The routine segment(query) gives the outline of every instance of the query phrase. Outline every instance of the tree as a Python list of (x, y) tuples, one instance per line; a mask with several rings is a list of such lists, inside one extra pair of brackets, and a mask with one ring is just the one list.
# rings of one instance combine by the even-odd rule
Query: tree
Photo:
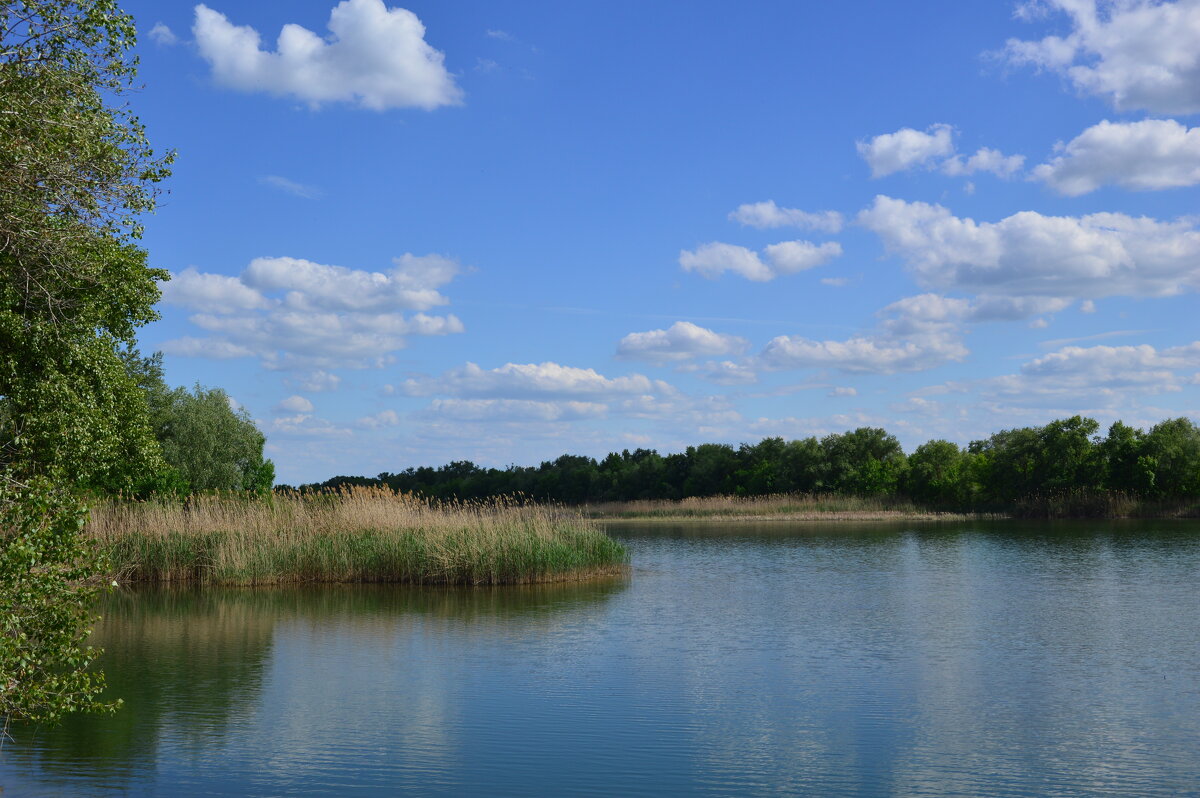
[(134, 244), (141, 233), (138, 216), (154, 208), (157, 183), (167, 175), (170, 158), (155, 159), (137, 119), (116, 102), (131, 86), (137, 63), (127, 57), (135, 37), (134, 21), (111, 0), (14, 0), (0, 5), (0, 405), (0, 533), (5, 547), (0, 555), (0, 708), (5, 716), (53, 719), (67, 711), (96, 708), (100, 679), (86, 670), (93, 653), (83, 647), (100, 560), (78, 535), (83, 512), (73, 488), (126, 488), (161, 466), (142, 395), (128, 375), (116, 350), (133, 339), (136, 328), (156, 318), (153, 307), (166, 272), (147, 267), (145, 253)]
[(222, 389), (206, 389), (197, 384), (191, 392), (181, 387), (151, 401), (156, 433), (166, 462), (192, 491), (234, 490), (262, 493), (270, 490), (274, 477), (274, 464), (263, 457), (265, 439), (244, 409), (235, 411), (227, 394)]
[(908, 468), (904, 476), (903, 485), (905, 493), (916, 501), (941, 506), (962, 506), (969, 498), (970, 488), (968, 480), (968, 455), (954, 443), (944, 440), (931, 440), (917, 448), (908, 458)]
[(68, 711), (113, 709), (117, 705), (100, 702), (96, 698), (104, 686), (103, 675), (87, 669), (98, 652), (83, 644), (90, 630), (92, 600), (102, 586), (96, 577), (96, 555), (79, 534), (87, 514), (82, 505), (61, 491), (53, 490), (43, 478), (24, 484), (6, 478), (0, 482), (0, 632), (0, 714), (5, 732), (14, 716), (35, 721), (54, 721)]
[(15, 0), (0, 7), (0, 183), (0, 396), (5, 406), (0, 441), (0, 466), (22, 479), (40, 473), (77, 484), (113, 488), (130, 486), (140, 474), (158, 467), (157, 450), (147, 424), (144, 401), (125, 376), (115, 350), (132, 339), (136, 328), (156, 318), (157, 285), (168, 273), (147, 267), (145, 253), (134, 244), (141, 232), (137, 216), (154, 208), (157, 183), (166, 176), (170, 158), (155, 159), (139, 122), (123, 107), (109, 104), (130, 88), (137, 62), (126, 57), (134, 42), (134, 22), (110, 0), (80, 3), (69, 0)]

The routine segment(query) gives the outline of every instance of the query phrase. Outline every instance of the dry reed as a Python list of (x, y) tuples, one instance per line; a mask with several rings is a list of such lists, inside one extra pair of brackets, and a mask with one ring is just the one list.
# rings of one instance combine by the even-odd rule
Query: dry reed
[(109, 501), (93, 506), (86, 531), (107, 554), (119, 579), (134, 581), (252, 584), (311, 581), (332, 582), (390, 582), (420, 584), (505, 584), (563, 580), (623, 570), (628, 559), (625, 549), (576, 512), (557, 507), (531, 504), (518, 497), (501, 497), (484, 502), (432, 503), (384, 488), (352, 487), (320, 494), (277, 494), (265, 499), (228, 495), (199, 495), (183, 501), (159, 500), (147, 502)]
[(920, 508), (907, 499), (887, 496), (869, 497), (848, 495), (799, 493), (747, 497), (731, 495), (686, 498), (681, 500), (643, 500), (594, 504), (583, 507), (584, 515), (593, 518), (642, 520), (760, 520), (764, 519), (795, 520), (855, 520), (932, 519), (965, 518), (960, 514), (935, 513)]

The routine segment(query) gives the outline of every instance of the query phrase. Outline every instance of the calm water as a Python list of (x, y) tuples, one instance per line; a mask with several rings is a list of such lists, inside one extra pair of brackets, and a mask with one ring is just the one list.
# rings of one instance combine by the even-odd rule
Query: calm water
[(651, 795), (847, 794), (852, 795), (1200, 795), (1200, 524), (890, 526), (621, 527), (636, 566), (628, 579), (565, 587), (465, 590), (343, 587), (192, 592), (125, 592), (112, 600), (98, 634), (110, 683), (127, 705), (115, 718), (74, 720), (57, 730), (18, 728), (0, 756), (2, 795), (342, 795), (346, 794)]

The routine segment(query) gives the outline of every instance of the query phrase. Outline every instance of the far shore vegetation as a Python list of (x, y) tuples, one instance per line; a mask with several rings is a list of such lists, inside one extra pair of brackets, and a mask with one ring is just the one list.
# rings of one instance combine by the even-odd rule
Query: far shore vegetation
[(883, 429), (865, 427), (843, 433), (788, 441), (777, 437), (738, 446), (710, 443), (665, 455), (646, 449), (611, 453), (602, 459), (567, 454), (533, 467), (484, 468), (467, 461), (381, 474), (375, 477), (339, 476), (299, 490), (323, 490), (349, 485), (381, 486), (435, 498), (476, 499), (499, 494), (522, 494), (539, 501), (586, 507), (591, 514), (612, 517), (807, 515), (830, 518), (835, 514), (896, 518), (946, 513), (1031, 518), (1200, 517), (1200, 428), (1186, 417), (1164, 421), (1144, 431), (1115, 421), (1102, 436), (1096, 420), (1076, 416), (1039, 426), (1004, 430), (962, 447), (947, 440), (932, 440), (905, 454), (896, 438)]

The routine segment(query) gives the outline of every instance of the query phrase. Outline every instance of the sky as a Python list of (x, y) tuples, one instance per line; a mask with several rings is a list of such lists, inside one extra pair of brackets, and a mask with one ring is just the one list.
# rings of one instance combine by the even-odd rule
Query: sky
[(123, 4), (138, 23), (141, 89), (126, 98), (157, 149), (178, 151), (176, 167), (142, 240), (152, 265), (170, 270), (156, 322), (139, 331), (143, 352), (163, 351), (168, 383), (223, 388), (261, 427), (280, 482), (298, 483), (464, 460), (495, 467), (643, 447), (671, 453), (702, 442), (746, 443), (884, 426), (909, 450), (934, 437), (964, 444), (999, 430), (1078, 414), (1145, 427), (1178, 415), (1200, 421), (1200, 1), (880, 2), (554, 2), (323, 0), (210, 4), (140, 0)]

